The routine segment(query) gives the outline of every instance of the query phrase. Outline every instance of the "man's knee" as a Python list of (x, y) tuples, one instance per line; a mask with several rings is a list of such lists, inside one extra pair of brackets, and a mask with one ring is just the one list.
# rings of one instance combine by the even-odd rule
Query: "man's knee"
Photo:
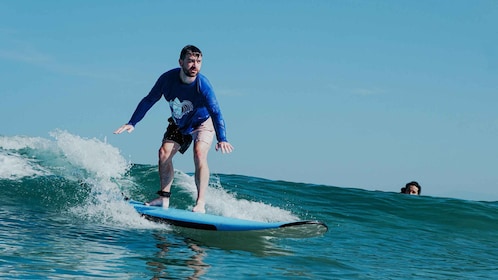
[(179, 147), (179, 145), (174, 143), (163, 143), (163, 144), (159, 149), (158, 153), (160, 161), (161, 160), (167, 160), (173, 156), (175, 154)]
[(210, 145), (207, 144), (199, 141), (194, 146), (193, 152), (195, 161), (196, 160), (201, 160), (199, 161), (206, 160)]

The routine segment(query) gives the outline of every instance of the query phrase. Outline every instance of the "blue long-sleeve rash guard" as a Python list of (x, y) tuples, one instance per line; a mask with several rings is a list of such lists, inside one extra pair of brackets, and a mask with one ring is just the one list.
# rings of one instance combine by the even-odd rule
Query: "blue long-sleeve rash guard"
[(180, 74), (181, 68), (175, 68), (161, 75), (151, 90), (149, 94), (140, 101), (128, 124), (135, 126), (139, 122), (141, 121), (149, 109), (163, 96), (169, 104), (174, 122), (178, 125), (179, 129), (182, 134), (188, 134), (205, 121), (211, 116), (216, 133), (218, 142), (227, 142), (226, 135), (225, 123), (223, 118), (212, 87), (207, 78), (199, 73), (193, 83), (186, 84), (181, 81)]

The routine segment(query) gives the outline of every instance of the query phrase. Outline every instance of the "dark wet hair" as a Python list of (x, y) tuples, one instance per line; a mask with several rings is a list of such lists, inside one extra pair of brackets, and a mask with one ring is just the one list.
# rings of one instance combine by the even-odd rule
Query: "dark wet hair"
[(418, 193), (420, 196), (421, 192), (421, 187), (418, 182), (414, 181), (410, 181), (412, 182), (407, 183), (405, 186), (404, 190), (409, 189), (409, 186), (413, 186), (412, 185), (417, 187), (418, 189)]
[(186, 59), (184, 58), (188, 55), (193, 55), (197, 57), (202, 56), (202, 53), (200, 49), (192, 45), (187, 45), (181, 50), (180, 57), (181, 60)]

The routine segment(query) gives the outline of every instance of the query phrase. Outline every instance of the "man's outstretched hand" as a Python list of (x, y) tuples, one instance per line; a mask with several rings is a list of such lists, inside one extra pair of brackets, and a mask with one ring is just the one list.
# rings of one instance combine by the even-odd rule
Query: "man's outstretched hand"
[(218, 142), (215, 147), (216, 151), (221, 150), (222, 153), (231, 153), (234, 149), (234, 147), (228, 142)]
[(115, 131), (114, 130), (114, 134), (119, 134), (125, 131), (128, 131), (126, 132), (130, 133), (134, 130), (134, 126), (129, 124), (126, 124), (122, 126)]

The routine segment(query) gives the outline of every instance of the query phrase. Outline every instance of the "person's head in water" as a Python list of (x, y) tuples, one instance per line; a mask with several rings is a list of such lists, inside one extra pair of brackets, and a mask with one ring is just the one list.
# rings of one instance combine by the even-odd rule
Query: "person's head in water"
[(407, 183), (404, 188), (401, 188), (401, 193), (412, 195), (420, 195), (421, 193), (421, 186), (416, 181), (412, 181), (412, 182)]

